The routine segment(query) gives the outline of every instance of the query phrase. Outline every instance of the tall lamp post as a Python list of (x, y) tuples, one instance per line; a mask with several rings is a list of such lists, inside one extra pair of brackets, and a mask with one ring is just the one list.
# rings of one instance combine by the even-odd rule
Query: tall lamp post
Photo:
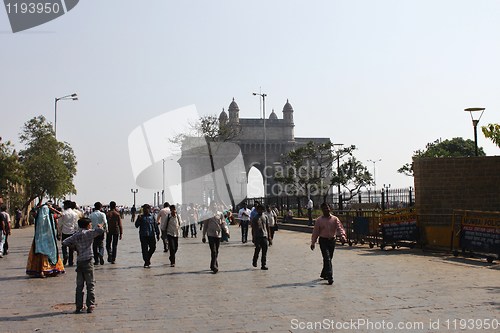
[(266, 124), (265, 103), (265, 99), (268, 95), (264, 93), (255, 93), (254, 91), (253, 95), (255, 96), (259, 95), (262, 99), (263, 117), (264, 144), (264, 166), (263, 170), (264, 186), (264, 201), (266, 201), (267, 193), (267, 179), (266, 175), (267, 159), (267, 141)]
[[(382, 202), (382, 206), (384, 211), (386, 207), (388, 210), (389, 208), (389, 203), (390, 205), (389, 198), (389, 190), (391, 186), (391, 184), (388, 184), (386, 187), (386, 184), (383, 184), (382, 197), (383, 197)], [(385, 193), (385, 200), (384, 199), (384, 191)], [(384, 200), (385, 202), (384, 204)]]
[[(469, 112), (471, 116), (472, 121), (474, 130), (475, 152), (475, 156), (478, 156), (478, 151), (477, 132), (477, 126), (480, 120), (485, 109), (485, 108), (474, 107), (472, 108), (468, 108), (464, 109), (464, 111)], [(481, 111), (481, 113), (478, 119), (474, 119), (473, 114), (473, 112), (478, 112)]]
[(247, 183), (247, 176), (245, 171), (242, 171), (238, 177), (237, 180), (237, 184), (238, 182), (241, 186), (241, 197), (242, 199), (246, 198), (246, 192), (244, 195), (244, 184)]
[(136, 204), (136, 194), (138, 191), (138, 189), (131, 189), (131, 191), (133, 194), (133, 199), (134, 197), (133, 202), (134, 207)]
[(55, 113), (54, 120), (54, 130), (55, 138), (57, 138), (57, 102), (60, 100), (78, 100), (78, 98), (76, 93), (74, 93), (69, 95), (68, 95), (56, 98), (55, 97), (54, 109)]
[[(375, 160), (373, 160), (369, 159), (368, 162), (372, 162), (373, 164), (373, 176), (374, 182), (373, 180), (374, 186), (374, 190), (375, 196), (377, 192), (376, 181), (376, 163), (382, 161), (381, 159)], [(375, 199), (376, 201), (376, 198)]]
[(162, 159), (162, 192), (162, 204), (165, 203), (165, 159)]
[(339, 178), (338, 185), (337, 183), (338, 195), (338, 209), (339, 211), (343, 209), (342, 204), (342, 198), (340, 186), (340, 153), (341, 149), (344, 144), (333, 144), (333, 146), (337, 146), (340, 148), (336, 149), (337, 157), (337, 174)]

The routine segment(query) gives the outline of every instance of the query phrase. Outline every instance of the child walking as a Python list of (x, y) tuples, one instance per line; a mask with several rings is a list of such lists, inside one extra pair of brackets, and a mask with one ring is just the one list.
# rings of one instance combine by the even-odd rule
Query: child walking
[(89, 218), (83, 218), (78, 221), (79, 230), (61, 243), (65, 246), (72, 246), (76, 248), (77, 252), (77, 266), (76, 270), (77, 274), (76, 281), (76, 297), (75, 295), (76, 308), (75, 313), (81, 313), (83, 309), (84, 287), (84, 283), (86, 284), (87, 292), (86, 304), (88, 313), (92, 313), (95, 307), (95, 296), (94, 289), (95, 285), (94, 274), (93, 253), (92, 246), (94, 238), (104, 234), (104, 230), (102, 229), (102, 225), (97, 225), (97, 229), (91, 229), (92, 223)]

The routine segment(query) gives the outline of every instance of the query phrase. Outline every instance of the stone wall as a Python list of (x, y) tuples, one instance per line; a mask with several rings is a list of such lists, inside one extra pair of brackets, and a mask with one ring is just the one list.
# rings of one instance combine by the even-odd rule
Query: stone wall
[(453, 214), (453, 209), (487, 211), (500, 211), (500, 156), (482, 157), (431, 158), (418, 158), (413, 160), (415, 193), (415, 200), (419, 222), (427, 244), (442, 247), (451, 247)]

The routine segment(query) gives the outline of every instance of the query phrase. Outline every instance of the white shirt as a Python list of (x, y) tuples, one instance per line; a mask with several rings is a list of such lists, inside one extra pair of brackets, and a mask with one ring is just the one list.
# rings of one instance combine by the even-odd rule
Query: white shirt
[(159, 213), (157, 218), (157, 222), (160, 222), (160, 228), (163, 232), (165, 230), (167, 226), (166, 225), (167, 216), (170, 215), (171, 212), (169, 207), (164, 207), (166, 208), (161, 209)]
[(78, 226), (78, 221), (79, 217), (78, 215), (73, 209), (69, 208), (69, 209), (64, 210), (61, 215), (58, 219), (58, 228), (60, 233), (70, 235), (74, 233), (79, 229)]
[[(241, 220), (245, 221), (249, 221), (250, 219), (251, 210), (247, 208), (241, 208), (238, 213), (238, 218)], [(244, 212), (247, 215), (243, 215)]]
[(262, 213), (265, 214), (268, 218), (268, 223), (269, 227), (273, 227), (275, 225), (276, 221), (276, 214), (272, 210), (269, 212), (266, 211)]
[(97, 228), (97, 225), (101, 224), (103, 229), (106, 231), (107, 231), (107, 221), (106, 216), (103, 212), (99, 211), (94, 211), (89, 215), (89, 219), (91, 219), (92, 223), (92, 228), (95, 229)]
[(168, 216), (169, 216), (168, 222), (167, 224), (167, 219), (165, 219), (165, 226), (167, 234), (174, 237), (179, 237), (179, 229), (181, 224), (181, 220), (179, 215), (173, 216), (169, 214)]
[(313, 207), (313, 203), (312, 199), (309, 199), (307, 206), (307, 209), (312, 209)]

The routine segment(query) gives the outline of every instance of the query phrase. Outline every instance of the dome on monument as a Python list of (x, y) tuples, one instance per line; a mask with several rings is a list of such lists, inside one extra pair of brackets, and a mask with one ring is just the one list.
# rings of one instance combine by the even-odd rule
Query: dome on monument
[(229, 106), (228, 110), (229, 112), (234, 111), (239, 111), (239, 108), (237, 104), (234, 99), (233, 97), (233, 99)]
[(226, 112), (225, 113), (224, 109), (223, 107), (222, 111), (219, 116), (219, 122), (222, 123), (227, 121), (228, 120), (228, 116)]
[(277, 120), (278, 118), (274, 110), (275, 109), (273, 109), (269, 117), (270, 120)]
[(293, 108), (289, 102), (288, 98), (287, 101), (283, 108), (283, 112), (294, 112)]

